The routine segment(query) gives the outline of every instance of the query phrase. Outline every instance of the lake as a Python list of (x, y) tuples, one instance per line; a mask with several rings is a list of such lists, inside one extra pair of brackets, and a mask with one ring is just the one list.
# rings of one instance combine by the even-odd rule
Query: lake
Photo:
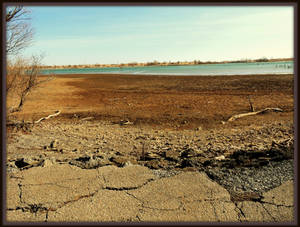
[(284, 61), (280, 62), (266, 62), (244, 63), (236, 63), (214, 64), (189, 65), (175, 66), (154, 66), (124, 67), (90, 68), (84, 68), (80, 69), (76, 68), (56, 69), (46, 69), (42, 70), (42, 74), (130, 74), (153, 75), (240, 75), (263, 74), (293, 74), (294, 68), (293, 61)]

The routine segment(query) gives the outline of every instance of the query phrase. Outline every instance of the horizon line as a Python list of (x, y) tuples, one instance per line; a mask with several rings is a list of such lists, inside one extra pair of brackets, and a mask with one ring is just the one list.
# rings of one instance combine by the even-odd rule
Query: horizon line
[(190, 63), (197, 64), (208, 64), (215, 63), (213, 64), (222, 63), (228, 63), (259, 62), (266, 62), (284, 60), (294, 60), (294, 57), (274, 57), (270, 58), (264, 57), (260, 57), (262, 58), (242, 58), (234, 60), (218, 60), (220, 61), (215, 60), (203, 61), (195, 59), (196, 60), (188, 61), (159, 61), (155, 60), (144, 62), (139, 62), (135, 61), (120, 63), (106, 63), (100, 64), (102, 63), (81, 64), (65, 64), (61, 65), (51, 64), (52, 65), (43, 64), (42, 67), (62, 67), (83, 66), (129, 66), (140, 65), (147, 66), (156, 65), (173, 64), (171, 65), (178, 64), (192, 64)]

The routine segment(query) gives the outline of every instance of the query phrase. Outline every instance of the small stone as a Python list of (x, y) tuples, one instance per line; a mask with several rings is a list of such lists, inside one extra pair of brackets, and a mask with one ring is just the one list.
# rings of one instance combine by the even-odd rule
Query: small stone
[(193, 172), (198, 171), (198, 169), (194, 167), (186, 167), (182, 169), (184, 170), (182, 171), (189, 172)]
[(128, 166), (132, 166), (133, 164), (129, 161), (127, 161), (124, 165), (124, 167)]
[(128, 160), (127, 158), (123, 157), (111, 157), (109, 160), (114, 163), (119, 167), (123, 167), (126, 163)]
[(58, 143), (58, 139), (57, 141), (56, 139), (50, 143), (50, 148), (57, 148)]
[(224, 160), (225, 160), (225, 156), (223, 155), (219, 156), (214, 158), (219, 161)]
[(171, 150), (166, 150), (168, 151), (165, 151), (161, 154), (166, 158), (164, 159), (171, 160), (175, 161), (179, 159), (179, 153), (175, 151)]
[(39, 157), (41, 159), (45, 158), (45, 154), (40, 154)]
[(46, 167), (51, 166), (55, 163), (55, 160), (45, 159), (42, 165), (42, 167)]

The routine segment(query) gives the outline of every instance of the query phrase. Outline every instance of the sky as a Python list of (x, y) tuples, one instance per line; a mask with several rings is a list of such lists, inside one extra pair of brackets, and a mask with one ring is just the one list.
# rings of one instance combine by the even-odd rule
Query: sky
[(116, 64), (133, 62), (172, 61), (191, 61), (195, 60), (208, 61), (214, 61), (248, 59), (253, 59), (265, 57), (270, 58), (286, 58), (293, 57), (293, 7), (289, 6), (202, 6), (158, 6), (154, 7), (142, 6), (113, 6), (109, 7), (99, 6), (88, 7), (84, 6), (71, 7), (67, 6), (52, 7), (48, 6), (40, 7), (35, 6), (27, 8), (31, 11), (31, 24), (35, 31), (33, 44), (24, 51), (23, 55), (27, 56), (39, 54), (44, 55), (43, 65), (108, 64)]

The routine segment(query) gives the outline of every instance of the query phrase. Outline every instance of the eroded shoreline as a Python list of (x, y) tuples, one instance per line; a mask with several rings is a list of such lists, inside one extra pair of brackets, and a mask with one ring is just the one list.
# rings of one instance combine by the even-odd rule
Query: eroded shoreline
[[(70, 220), (87, 221), (149, 221), (153, 215), (159, 220), (164, 221), (177, 219), (203, 221), (293, 221), (293, 193), (286, 198), (279, 200), (281, 187), (289, 191), (293, 189), (294, 167), (293, 81), (292, 76), (279, 76), (251, 77), (220, 79), (179, 78), (167, 84), (163, 77), (154, 77), (143, 78), (130, 76), (126, 77), (92, 76), (84, 77), (56, 78), (33, 93), (22, 113), (15, 115), (15, 119), (35, 120), (58, 109), (62, 111), (61, 115), (41, 122), (29, 128), (7, 129), (7, 175), (9, 179), (11, 198), (16, 198), (16, 203), (9, 202), (8, 212), (12, 220), (23, 220), (62, 221)], [(105, 215), (94, 213), (89, 217), (80, 207), (97, 207), (97, 199), (104, 200), (114, 208), (108, 208), (117, 211), (118, 198), (129, 202), (122, 207), (132, 206), (133, 212), (124, 216)], [(255, 108), (278, 107), (284, 111), (251, 116), (223, 124), (221, 121), (234, 114), (249, 111), (246, 95), (251, 95)], [(50, 176), (66, 172), (70, 174), (74, 171), (80, 173), (78, 180), (62, 179), (62, 184)], [(220, 192), (216, 193), (208, 190), (201, 195), (200, 184), (210, 185), (211, 181)], [(220, 201), (223, 205), (223, 214), (213, 213)], [(201, 206), (211, 207), (212, 213), (206, 210), (206, 215), (201, 215)], [(95, 180), (87, 182), (84, 174), (92, 174)], [(49, 194), (49, 190), (55, 192), (62, 203)], [(75, 192), (67, 196), (65, 190), (76, 188)], [(44, 178), (48, 180), (38, 186), (36, 180)], [(158, 194), (157, 202), (150, 194), (154, 191)], [(163, 191), (161, 181), (170, 185)], [(136, 183), (134, 179), (143, 178), (145, 173), (148, 177)], [(114, 195), (117, 200), (111, 203), (108, 198)], [(199, 199), (192, 199), (190, 195), (198, 195)], [(176, 190), (174, 195), (169, 194), (169, 190)], [(273, 190), (275, 198), (268, 196)], [(178, 184), (182, 184), (182, 188), (177, 190)], [(192, 184), (200, 179), (202, 183)], [(124, 120), (133, 124), (124, 124)], [(81, 185), (88, 187), (88, 192)]]

